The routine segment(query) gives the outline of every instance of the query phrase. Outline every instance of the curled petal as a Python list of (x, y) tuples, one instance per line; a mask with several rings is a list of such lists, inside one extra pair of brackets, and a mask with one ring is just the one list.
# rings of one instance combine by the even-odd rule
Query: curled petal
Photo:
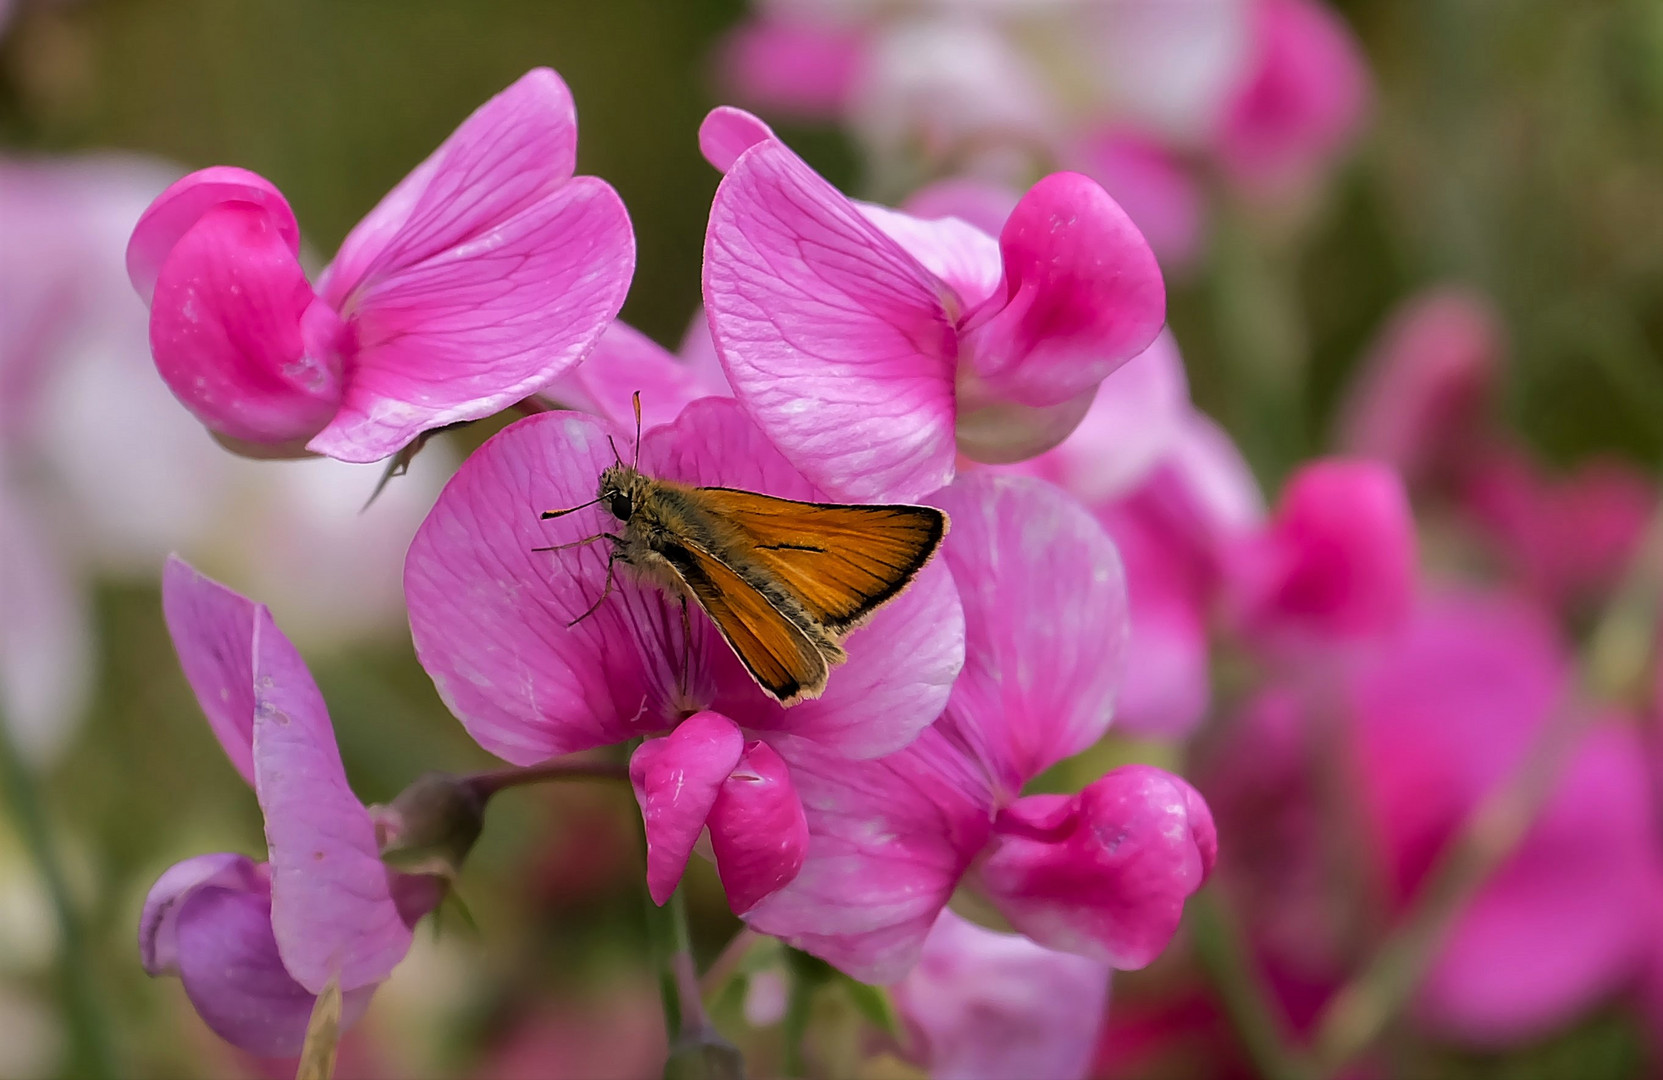
[(1053, 405), (1079, 395), (1152, 344), (1165, 319), (1165, 289), (1154, 255), (1125, 212), (1093, 180), (1076, 173), (1056, 173), (1040, 181), (1019, 202), (999, 236), (1005, 275), (1003, 304), (982, 319), (965, 335), (973, 367), (992, 392), (1029, 406)]
[(710, 835), (717, 866), (733, 912), (742, 916), (763, 899), (788, 884), (800, 870), (806, 855), (810, 835), (805, 815), (784, 760), (766, 743), (750, 742), (735, 770), (723, 782), (709, 816)]
[(713, 337), (733, 390), (757, 424), (803, 474), (834, 496), (858, 498), (916, 498), (942, 486), (954, 473), (954, 368), (958, 351), (953, 322), (959, 302), (951, 290), (781, 143), (765, 139), (740, 156), (720, 185), (711, 212), (705, 247), (704, 296)]
[(126, 266), (131, 283), (147, 305), (151, 303), (159, 272), (180, 239), (207, 213), (222, 206), (239, 204), (261, 211), (268, 218), (272, 228), (291, 254), (299, 254), (299, 229), (291, 209), (277, 188), (264, 178), (247, 170), (228, 166), (216, 166), (191, 173), (172, 184), (148, 206), (135, 226), (126, 251)]
[(384, 980), (409, 949), (411, 934), (394, 900), (370, 815), (349, 788), (324, 702), (302, 659), (262, 605), (255, 609), (252, 645), (254, 669), (253, 759), (256, 791), (264, 817), (271, 872), (272, 924), (286, 968), (309, 992), (319, 993), (334, 976), (346, 992)]
[(776, 140), (773, 131), (756, 116), (745, 110), (727, 106), (714, 108), (702, 123), (698, 135), (701, 152), (709, 163), (719, 171), (726, 173), (743, 153), (758, 143)]
[(358, 349), (340, 413), (309, 445), (313, 451), (350, 461), (372, 461), (394, 452), (423, 430), (489, 415), (532, 392), (581, 361), (617, 314), (634, 268), (634, 242), (627, 215), (615, 191), (597, 178), (572, 178), (576, 138), (575, 115), (566, 85), (549, 69), (535, 69), (479, 109), (349, 236), (319, 290), (355, 328)]
[(163, 572), (163, 612), (179, 661), (213, 732), (235, 768), (252, 787), (256, 783), (252, 755), (255, 706), (253, 642), (256, 604), (204, 575), (176, 556), (169, 556)]
[(169, 868), (153, 884), (144, 902), (139, 925), (139, 946), (141, 963), (148, 975), (179, 974), (179, 953), (177, 937), (178, 915), (185, 901), (199, 888), (214, 887), (268, 893), (264, 869), (245, 856), (232, 853), (217, 853), (189, 858)]
[(612, 323), (584, 362), (540, 391), (544, 396), (568, 406), (605, 417), (618, 429), (634, 431), (633, 397), (639, 390), (644, 430), (672, 421), (688, 403), (701, 397), (730, 395), (718, 365), (696, 367), (678, 358), (635, 329), (620, 321)]
[(328, 422), (341, 398), (341, 327), (331, 310), (317, 302), (288, 239), (270, 213), (251, 204), (231, 201), (205, 211), (175, 243), (156, 280), (150, 323), (150, 344), (159, 372), (175, 395), (203, 423), (216, 433), (252, 443), (281, 443), (308, 438)]
[(729, 775), (739, 763), (745, 742), (738, 728), (724, 716), (703, 711), (681, 723), (669, 736), (641, 743), (630, 760), (630, 779), (643, 816), (647, 838), (648, 888), (654, 902), (663, 905), (675, 891), (696, 842)]
[(1179, 924), (1184, 900), (1202, 885), (1217, 856), (1217, 839), (1212, 817), (1198, 793), (1183, 780), (1154, 768), (1140, 765), (1115, 769), (1072, 798), (1046, 795), (1024, 797), (1001, 813), (991, 843), (976, 872), (980, 885), (1015, 928), (1042, 945), (1095, 958), (1120, 969), (1143, 968), (1163, 950)]

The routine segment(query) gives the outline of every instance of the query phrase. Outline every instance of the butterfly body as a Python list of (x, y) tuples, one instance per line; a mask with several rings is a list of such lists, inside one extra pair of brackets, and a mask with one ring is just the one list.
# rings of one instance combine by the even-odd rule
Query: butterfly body
[(785, 705), (820, 696), (831, 668), (847, 658), (839, 641), (884, 604), (901, 593), (937, 550), (948, 526), (946, 515), (930, 506), (821, 504), (781, 499), (739, 489), (694, 486), (656, 479), (622, 463), (607, 468), (600, 478), (597, 502), (622, 523), (621, 534), (611, 534), (614, 560), (627, 563), (641, 576), (699, 604), (764, 691)]

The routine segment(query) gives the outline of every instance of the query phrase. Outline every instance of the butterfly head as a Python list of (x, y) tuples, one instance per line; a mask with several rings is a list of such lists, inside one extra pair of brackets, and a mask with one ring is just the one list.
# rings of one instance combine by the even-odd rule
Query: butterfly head
[(632, 467), (620, 464), (609, 467), (601, 474), (597, 499), (614, 517), (627, 522), (634, 513), (640, 500), (641, 489), (645, 478)]

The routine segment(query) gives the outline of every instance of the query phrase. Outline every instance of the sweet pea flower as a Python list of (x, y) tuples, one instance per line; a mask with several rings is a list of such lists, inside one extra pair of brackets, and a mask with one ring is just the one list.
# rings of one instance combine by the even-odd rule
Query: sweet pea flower
[(734, 393), (757, 424), (802, 474), (837, 498), (919, 498), (951, 480), (958, 452), (983, 461), (1018, 461), (1053, 446), (1079, 423), (1102, 380), (1153, 342), (1165, 318), (1164, 287), (1152, 252), (1122, 210), (1095, 183), (1078, 174), (1058, 173), (1041, 180), (1018, 203), (997, 239), (954, 218), (929, 221), (845, 198), (748, 113), (726, 107), (710, 113), (699, 133), (705, 157), (726, 173), (713, 202), (705, 247), (704, 294), (712, 338)]
[(915, 1043), (910, 1056), (928, 1070), (931, 1080), (1005, 1080), (1018, 1076), (1079, 1080), (1087, 1075), (1104, 1021), (1111, 969), (1100, 961), (1044, 948), (1021, 936), (988, 930), (944, 909), (925, 940), (918, 965), (892, 989), (895, 1004)]
[(373, 991), (409, 950), (414, 924), (438, 903), (443, 888), (434, 878), (393, 872), (380, 859), (380, 834), (386, 830), (354, 796), (347, 782), (325, 705), (301, 657), (264, 608), (212, 581), (175, 557), (163, 574), (164, 615), (188, 680), (231, 763), (255, 791), (265, 822), (269, 859), (259, 863), (234, 852), (196, 856), (163, 872), (146, 899), (138, 928), (141, 959), (149, 975), (178, 975), (197, 1013), (222, 1038), (259, 1056), (286, 1057), (299, 1053), (316, 997), (333, 981), (343, 992), (343, 1025), (350, 1025), (363, 1012)]
[(1094, 744), (1109, 726), (1126, 638), (1124, 586), (1113, 544), (1090, 516), (1061, 492), (1036, 480), (968, 472), (934, 498), (954, 521), (942, 555), (958, 586), (966, 620), (966, 664), (939, 719), (904, 750), (875, 760), (850, 761), (794, 735), (776, 739), (807, 813), (810, 843), (800, 875), (745, 916), (750, 925), (821, 957), (859, 980), (893, 983), (913, 967), (948, 900), (962, 881), (981, 893), (1015, 929), (1046, 948), (1073, 952), (1118, 969), (1145, 966), (1160, 952), (1176, 929), (1184, 899), (1202, 884), (1217, 852), (1211, 816), (1197, 793), (1182, 779), (1139, 764), (1114, 770), (1074, 795), (1021, 795), (1023, 785), (1051, 765)]
[(618, 312), (633, 271), (633, 238), (624, 206), (610, 186), (593, 177), (574, 177), (577, 120), (569, 90), (554, 71), (538, 67), (480, 108), (355, 227), (313, 288), (299, 262), (299, 228), (286, 200), (269, 181), (245, 170), (220, 166), (192, 173), (161, 194), (135, 227), (126, 256), (132, 283), (150, 307), (150, 343), (162, 379), (201, 422), (234, 447), (265, 456), (306, 451), (354, 462), (375, 461), (395, 453), (424, 431), (496, 413), (579, 363)]
[(640, 391), (643, 427), (655, 427), (673, 421), (690, 402), (706, 396), (733, 396), (711, 344), (702, 308), (692, 321), (676, 354), (671, 352), (619, 319), (606, 328), (587, 361), (545, 386), (538, 395), (565, 407), (599, 415), (620, 428), (633, 429), (636, 391)]
[[(708, 825), (719, 871), (735, 911), (744, 911), (795, 874), (808, 841), (794, 778), (773, 745), (788, 735), (837, 759), (883, 755), (905, 746), (939, 715), (964, 658), (963, 618), (950, 576), (939, 558), (924, 568), (906, 592), (846, 639), (847, 662), (833, 669), (823, 696), (784, 708), (760, 690), (702, 611), (691, 605), (685, 626), (677, 598), (619, 566), (605, 601), (609, 551), (597, 543), (546, 551), (618, 527), (602, 508), (544, 522), (539, 512), (593, 501), (598, 477), (630, 443), (629, 429), (578, 413), (546, 413), (520, 421), (492, 438), (462, 466), (419, 531), (406, 558), (405, 586), (416, 653), (445, 702), (481, 746), (518, 766), (644, 736), (630, 769), (647, 827), (649, 887), (660, 903), (672, 893), (700, 831)], [(651, 476), (693, 484), (733, 486), (788, 498), (824, 501), (825, 494), (789, 465), (733, 400), (707, 397), (688, 406), (673, 422), (646, 430), (639, 446), (641, 469)]]

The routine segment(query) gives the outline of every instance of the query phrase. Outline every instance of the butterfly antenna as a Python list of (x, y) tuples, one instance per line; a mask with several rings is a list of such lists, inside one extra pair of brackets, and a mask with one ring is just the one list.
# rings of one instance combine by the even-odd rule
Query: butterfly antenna
[(632, 457), (632, 470), (638, 469), (641, 440), (642, 418), (641, 393), (638, 389), (633, 395), (632, 399), (636, 426), (634, 451)]
[(622, 465), (621, 457), (619, 454), (613, 438), (609, 435), (608, 438), (609, 445), (614, 455), (615, 461), (621, 468)]
[(547, 520), (561, 517), (596, 504), (601, 501), (598, 495), (597, 497), (587, 502), (568, 508), (543, 512), (540, 516), (541, 520)]

